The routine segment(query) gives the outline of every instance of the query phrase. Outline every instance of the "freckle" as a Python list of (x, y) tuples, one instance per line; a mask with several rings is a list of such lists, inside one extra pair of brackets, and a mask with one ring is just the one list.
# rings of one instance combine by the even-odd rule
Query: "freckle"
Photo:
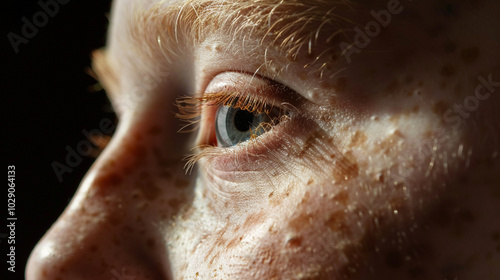
[(302, 241), (303, 241), (302, 237), (299, 236), (295, 236), (286, 241), (286, 245), (292, 247), (298, 247), (302, 245)]
[(385, 179), (384, 175), (382, 173), (378, 173), (377, 175), (376, 173), (375, 180), (382, 183), (383, 183)]
[(366, 142), (367, 138), (367, 137), (364, 133), (360, 131), (356, 131), (352, 137), (351, 140), (351, 144), (350, 142), (349, 147), (354, 147), (359, 146)]
[(158, 187), (152, 182), (148, 180), (144, 180), (146, 181), (140, 181), (136, 184), (138, 184), (138, 188), (147, 200), (154, 200), (159, 197), (161, 192), (162, 192), (162, 189)]
[(135, 200), (139, 198), (139, 193), (135, 192), (134, 192), (131, 197), (132, 197), (133, 200)]
[(358, 165), (354, 156), (353, 156), (351, 151), (347, 151), (349, 152), (344, 153), (343, 157), (339, 160), (337, 162), (336, 167), (334, 170), (334, 178), (335, 178), (339, 181), (343, 179), (348, 180), (349, 180), (355, 177), (359, 174), (359, 169)]
[(304, 195), (304, 196), (301, 200), (300, 204), (302, 204), (307, 203), (307, 202), (309, 199), (309, 192), (306, 192)]
[(217, 257), (218, 260), (218, 256), (216, 255), (214, 255), (211, 259), (209, 263), (211, 266)]
[(462, 60), (465, 64), (469, 64), (475, 61), (476, 61), (479, 56), (480, 53), (478, 48), (476, 47), (470, 47), (472, 48), (467, 48), (462, 50), (461, 52), (461, 56)]
[(274, 195), (274, 191), (271, 191), (268, 196), (269, 198), (273, 196)]
[(307, 214), (303, 213), (302, 213), (297, 216), (298, 217), (292, 218), (289, 222), (289, 226), (297, 231), (299, 231), (310, 226), (309, 218), (310, 218)]
[(400, 118), (400, 116), (398, 115), (394, 115), (390, 117), (389, 120), (390, 121), (393, 123), (397, 124)]
[(331, 232), (340, 233), (347, 233), (348, 228), (345, 223), (345, 213), (342, 211), (336, 211), (338, 212), (331, 213), (328, 218), (325, 222), (325, 225), (333, 231)]
[(456, 71), (454, 66), (453, 66), (449, 64), (445, 64), (441, 69), (441, 75), (445, 77), (450, 77), (454, 75)]
[(258, 213), (254, 213), (249, 216), (248, 216), (243, 225), (244, 228), (249, 228), (247, 227), (253, 226), (257, 224), (264, 218), (265, 214), (262, 212), (256, 212)]
[(314, 179), (310, 178), (307, 183), (307, 185), (310, 185), (314, 183)]
[(226, 248), (231, 248), (237, 245), (241, 242), (241, 239), (237, 237), (234, 238), (227, 243)]
[(175, 198), (168, 200), (168, 205), (173, 209), (177, 209), (182, 205), (182, 201), (176, 198)]
[(339, 56), (338, 54), (332, 54), (329, 59), (330, 59), (331, 62), (336, 62), (338, 60)]
[(240, 228), (240, 225), (236, 225), (233, 230), (233, 232), (237, 232)]
[(349, 194), (345, 191), (341, 191), (332, 198), (334, 201), (339, 203), (345, 206), (348, 202), (349, 200)]
[(149, 151), (149, 149), (147, 149), (143, 146), (137, 143), (128, 143), (124, 145), (124, 150), (123, 148), (124, 155), (121, 159), (121, 161), (126, 163), (126, 164), (123, 169), (126, 174), (131, 173), (146, 159)]
[(108, 173), (102, 174), (95, 179), (94, 184), (100, 186), (104, 186), (117, 185), (121, 184), (121, 183), (123, 180), (122, 176), (118, 174), (115, 172), (112, 172)]

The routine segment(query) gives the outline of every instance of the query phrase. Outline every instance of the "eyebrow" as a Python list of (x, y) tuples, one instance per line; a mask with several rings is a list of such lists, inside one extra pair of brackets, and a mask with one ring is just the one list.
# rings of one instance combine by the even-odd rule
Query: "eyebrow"
[[(291, 61), (295, 60), (299, 55), (305, 54), (311, 59), (303, 68), (316, 63), (321, 68), (325, 67), (327, 63), (332, 62), (340, 51), (338, 47), (338, 40), (340, 36), (345, 35), (341, 24), (353, 21), (336, 13), (337, 8), (353, 10), (355, 5), (349, 0), (289, 0), (285, 1), (267, 0), (234, 1), (220, 0), (189, 0), (174, 4), (166, 4), (162, 1), (146, 9), (134, 8), (129, 9), (130, 14), (120, 16), (126, 16), (127, 30), (128, 34), (121, 34), (126, 41), (123, 47), (127, 46), (129, 50), (125, 53), (130, 56), (139, 57), (144, 61), (157, 61), (158, 57), (164, 57), (169, 65), (177, 57), (183, 56), (188, 46), (196, 46), (209, 35), (224, 30), (226, 36), (243, 40), (259, 40), (260, 48), (264, 50), (272, 46), (276, 47)], [(120, 67), (113, 64), (104, 52), (97, 52), (93, 58), (93, 68), (108, 91), (117, 92), (119, 87), (115, 69)], [(148, 72), (154, 72), (149, 68)], [(321, 50), (319, 54), (317, 49)]]

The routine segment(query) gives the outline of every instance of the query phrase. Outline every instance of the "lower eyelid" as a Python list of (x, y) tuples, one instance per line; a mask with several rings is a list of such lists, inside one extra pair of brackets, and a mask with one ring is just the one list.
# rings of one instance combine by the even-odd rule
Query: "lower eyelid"
[(302, 133), (300, 131), (302, 126), (296, 122), (292, 116), (281, 122), (275, 126), (269, 131), (253, 139), (232, 147), (225, 148), (209, 146), (202, 146), (197, 154), (191, 156), (193, 161), (192, 164), (202, 158), (209, 163), (210, 168), (216, 169), (222, 171), (242, 171), (243, 169), (249, 171), (258, 171), (266, 165), (277, 163), (282, 161), (286, 161), (287, 147), (299, 145), (295, 141), (297, 135)]

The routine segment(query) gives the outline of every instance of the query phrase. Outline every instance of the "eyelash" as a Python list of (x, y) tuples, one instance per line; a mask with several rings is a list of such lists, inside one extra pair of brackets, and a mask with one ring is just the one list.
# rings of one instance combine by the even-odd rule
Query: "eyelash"
[[(268, 115), (274, 111), (278, 110), (279, 119), (275, 119), (270, 123), (260, 124), (266, 132), (270, 130), (275, 125), (283, 122), (290, 118), (290, 113), (291, 109), (277, 106), (266, 98), (262, 96), (253, 94), (252, 95), (237, 91), (222, 91), (214, 93), (206, 93), (201, 97), (182, 97), (177, 100), (176, 104), (179, 111), (175, 116), (186, 123), (178, 132), (193, 132), (199, 130), (203, 113), (207, 110), (221, 106), (228, 106), (250, 112), (259, 114), (264, 113)], [(185, 157), (186, 162), (185, 166), (186, 172), (190, 172), (198, 160), (205, 157), (213, 155), (220, 154), (222, 149), (227, 150), (229, 149), (216, 147), (212, 143), (197, 144), (192, 150), (199, 151)], [(249, 141), (253, 144), (260, 144), (259, 137), (253, 136)]]

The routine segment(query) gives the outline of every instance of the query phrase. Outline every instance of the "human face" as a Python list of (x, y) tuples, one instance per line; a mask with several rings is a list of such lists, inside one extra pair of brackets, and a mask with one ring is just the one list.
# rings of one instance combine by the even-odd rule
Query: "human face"
[[(121, 119), (115, 136), (85, 177), (70, 205), (33, 251), (28, 264), (27, 279), (458, 279), (496, 279), (500, 273), (500, 184), (498, 156), (500, 88), (500, 1), (328, 1), (324, 0), (296, 1), (179, 1), (117, 0), (114, 4), (107, 48), (94, 54), (94, 66)], [(229, 135), (246, 132), (227, 116), (247, 110), (260, 116), (270, 110), (263, 133), (251, 133), (240, 139)], [(198, 122), (188, 126), (187, 133), (177, 133), (183, 120), (199, 116)]]

